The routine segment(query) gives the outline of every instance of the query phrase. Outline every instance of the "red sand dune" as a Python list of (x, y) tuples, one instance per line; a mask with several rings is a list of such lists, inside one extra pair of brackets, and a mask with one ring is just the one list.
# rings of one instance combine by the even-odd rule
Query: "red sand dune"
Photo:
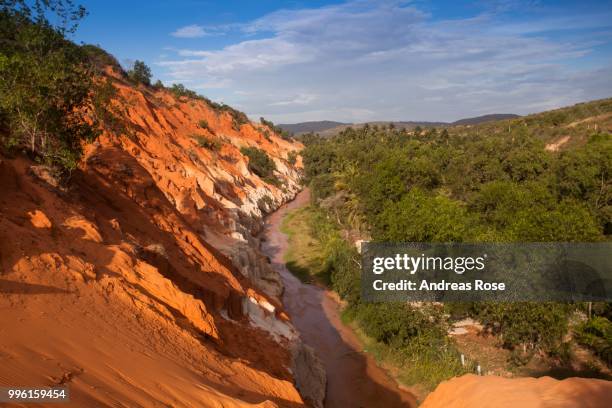
[(602, 380), (578, 378), (570, 378), (559, 381), (550, 377), (532, 378), (519, 378), (511, 379), (493, 376), (466, 375), (441, 383), (425, 400), (420, 408), (518, 408), (598, 408), (609, 407), (612, 402), (612, 382)]

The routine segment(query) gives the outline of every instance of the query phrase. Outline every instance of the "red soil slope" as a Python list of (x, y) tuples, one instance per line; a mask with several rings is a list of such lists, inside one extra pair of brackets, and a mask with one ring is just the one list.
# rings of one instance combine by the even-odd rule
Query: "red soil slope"
[[(115, 105), (121, 112), (121, 131), (107, 131), (97, 142), (87, 146), (82, 168), (73, 175), (69, 189), (59, 189), (41, 180), (32, 162), (22, 158), (0, 158), (0, 386), (33, 386), (67, 384), (71, 390), (71, 406), (201, 406), (205, 407), (274, 406), (303, 406), (303, 401), (292, 382), (290, 344), (296, 336), (274, 296), (280, 291), (271, 274), (251, 244), (263, 210), (275, 208), (297, 192), (297, 171), (285, 161), (289, 153), (302, 147), (273, 135), (266, 138), (257, 124), (247, 124), (235, 131), (229, 113), (218, 112), (200, 100), (178, 100), (166, 91), (138, 89), (116, 79), (119, 95)], [(263, 148), (276, 162), (281, 188), (266, 183), (247, 169), (247, 159), (239, 152), (241, 145)], [(217, 139), (221, 146), (215, 151), (199, 147), (192, 135), (196, 133)], [(207, 120), (210, 131), (198, 128), (198, 121)], [(241, 248), (251, 249), (240, 262)]]
[(612, 382), (602, 380), (578, 378), (570, 378), (560, 381), (550, 377), (532, 378), (519, 378), (511, 379), (493, 376), (487, 376), (465, 375), (442, 383), (425, 400), (420, 408), (485, 408), (489, 407), (500, 408), (572, 408), (576, 407), (587, 408), (598, 408), (609, 407), (612, 400)]

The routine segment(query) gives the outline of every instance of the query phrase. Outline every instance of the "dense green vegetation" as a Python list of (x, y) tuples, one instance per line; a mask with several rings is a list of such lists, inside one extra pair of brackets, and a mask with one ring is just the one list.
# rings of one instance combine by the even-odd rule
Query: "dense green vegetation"
[(341, 203), (332, 207), (332, 211), (343, 212), (347, 220), (367, 219), (368, 231), (376, 240), (431, 241), (590, 241), (604, 239), (604, 233), (610, 226), (612, 193), (609, 180), (612, 163), (612, 142), (609, 134), (595, 134), (581, 147), (557, 154), (545, 151), (542, 143), (525, 129), (519, 129), (511, 135), (474, 135), (463, 137), (443, 137), (433, 130), (417, 138), (399, 131), (366, 129), (356, 131), (349, 129), (338, 137), (328, 140), (312, 139), (304, 153), (306, 177), (312, 185), (314, 199), (334, 198)]
[[(78, 22), (86, 14), (84, 9), (69, 2), (51, 0), (42, 2), (11, 1), (0, 3), (0, 37), (3, 43), (0, 52), (0, 145), (9, 150), (19, 149), (28, 151), (33, 158), (62, 172), (69, 172), (75, 168), (80, 157), (82, 141), (94, 139), (99, 133), (101, 121), (109, 116), (105, 105), (113, 90), (104, 80), (95, 81), (100, 55), (94, 46), (78, 46), (65, 37), (76, 30)], [(52, 25), (48, 18), (53, 15), (61, 24)]]
[[(427, 365), (440, 364), (440, 375), (431, 378), (432, 383), (457, 373), (454, 347), (444, 334), (449, 318), (469, 316), (481, 321), (491, 333), (498, 335), (504, 347), (511, 349), (518, 363), (526, 363), (535, 352), (567, 359), (568, 344), (564, 343), (570, 317), (584, 306), (547, 303), (479, 304), (446, 304), (443, 311), (433, 308), (416, 308), (403, 304), (362, 304), (360, 297), (358, 256), (337, 231), (345, 231), (377, 241), (448, 242), (498, 242), (563, 241), (577, 242), (607, 240), (612, 232), (612, 136), (597, 126), (581, 127), (580, 132), (591, 132), (570, 149), (554, 152), (545, 150), (544, 141), (563, 133), (557, 129), (592, 114), (612, 113), (612, 101), (606, 100), (541, 115), (542, 123), (534, 116), (480, 126), (408, 131), (402, 129), (370, 127), (350, 128), (329, 140), (310, 135), (304, 137), (305, 180), (310, 186), (314, 205), (326, 215), (315, 220), (314, 231), (336, 230), (335, 238), (320, 236), (331, 286), (348, 303), (347, 314), (368, 336), (400, 353), (412, 356), (413, 347), (427, 343), (434, 351), (425, 361), (403, 361), (428, 372)], [(600, 321), (593, 329), (594, 322), (583, 327), (581, 340), (605, 358), (612, 344)]]

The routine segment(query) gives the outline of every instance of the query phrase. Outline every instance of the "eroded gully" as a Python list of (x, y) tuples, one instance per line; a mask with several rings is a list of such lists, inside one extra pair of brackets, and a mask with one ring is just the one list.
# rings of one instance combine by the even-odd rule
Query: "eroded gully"
[(309, 190), (303, 190), (295, 199), (267, 217), (265, 224), (263, 250), (270, 258), (274, 268), (280, 273), (285, 287), (283, 298), (284, 307), (289, 313), (304, 342), (314, 348), (324, 365), (327, 373), (327, 386), (325, 406), (330, 408), (415, 407), (416, 403), (413, 395), (398, 387), (397, 383), (382, 369), (378, 367), (373, 357), (361, 351), (359, 340), (351, 329), (342, 324), (340, 317), (340, 305), (329, 291), (314, 285), (304, 284), (292, 275), (285, 266), (283, 258), (288, 246), (288, 237), (279, 231), (283, 217), (290, 211), (307, 205), (309, 201)]

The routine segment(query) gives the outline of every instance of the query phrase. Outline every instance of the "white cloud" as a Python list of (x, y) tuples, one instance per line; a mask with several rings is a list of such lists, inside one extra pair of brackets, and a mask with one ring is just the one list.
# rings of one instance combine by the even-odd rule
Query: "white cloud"
[(275, 102), (270, 104), (270, 106), (279, 106), (300, 105), (308, 105), (317, 99), (315, 95), (307, 94), (300, 94), (289, 100)]
[[(399, 1), (356, 0), (337, 5), (313, 9), (281, 10), (240, 26), (233, 26), (234, 34), (243, 34), (245, 38), (220, 49), (185, 49), (177, 51), (175, 59), (160, 61), (170, 80), (184, 79), (213, 86), (203, 88), (203, 92), (232, 104), (238, 104), (255, 117), (262, 115), (278, 122), (330, 119), (344, 121), (393, 120), (454, 120), (462, 117), (497, 112), (526, 113), (584, 100), (612, 96), (612, 83), (601, 79), (602, 72), (609, 73), (611, 67), (595, 66), (581, 69), (580, 59), (592, 55), (596, 46), (611, 43), (610, 30), (580, 36), (564, 35), (562, 40), (534, 34), (547, 30), (562, 30), (566, 27), (590, 27), (580, 16), (543, 17), (530, 25), (508, 23), (495, 12), (488, 11), (470, 18), (438, 21), (412, 5)], [(592, 27), (601, 27), (609, 15), (592, 20)]]
[(193, 25), (184, 26), (171, 33), (172, 36), (180, 38), (198, 38), (203, 37), (207, 34), (203, 26), (193, 24)]

